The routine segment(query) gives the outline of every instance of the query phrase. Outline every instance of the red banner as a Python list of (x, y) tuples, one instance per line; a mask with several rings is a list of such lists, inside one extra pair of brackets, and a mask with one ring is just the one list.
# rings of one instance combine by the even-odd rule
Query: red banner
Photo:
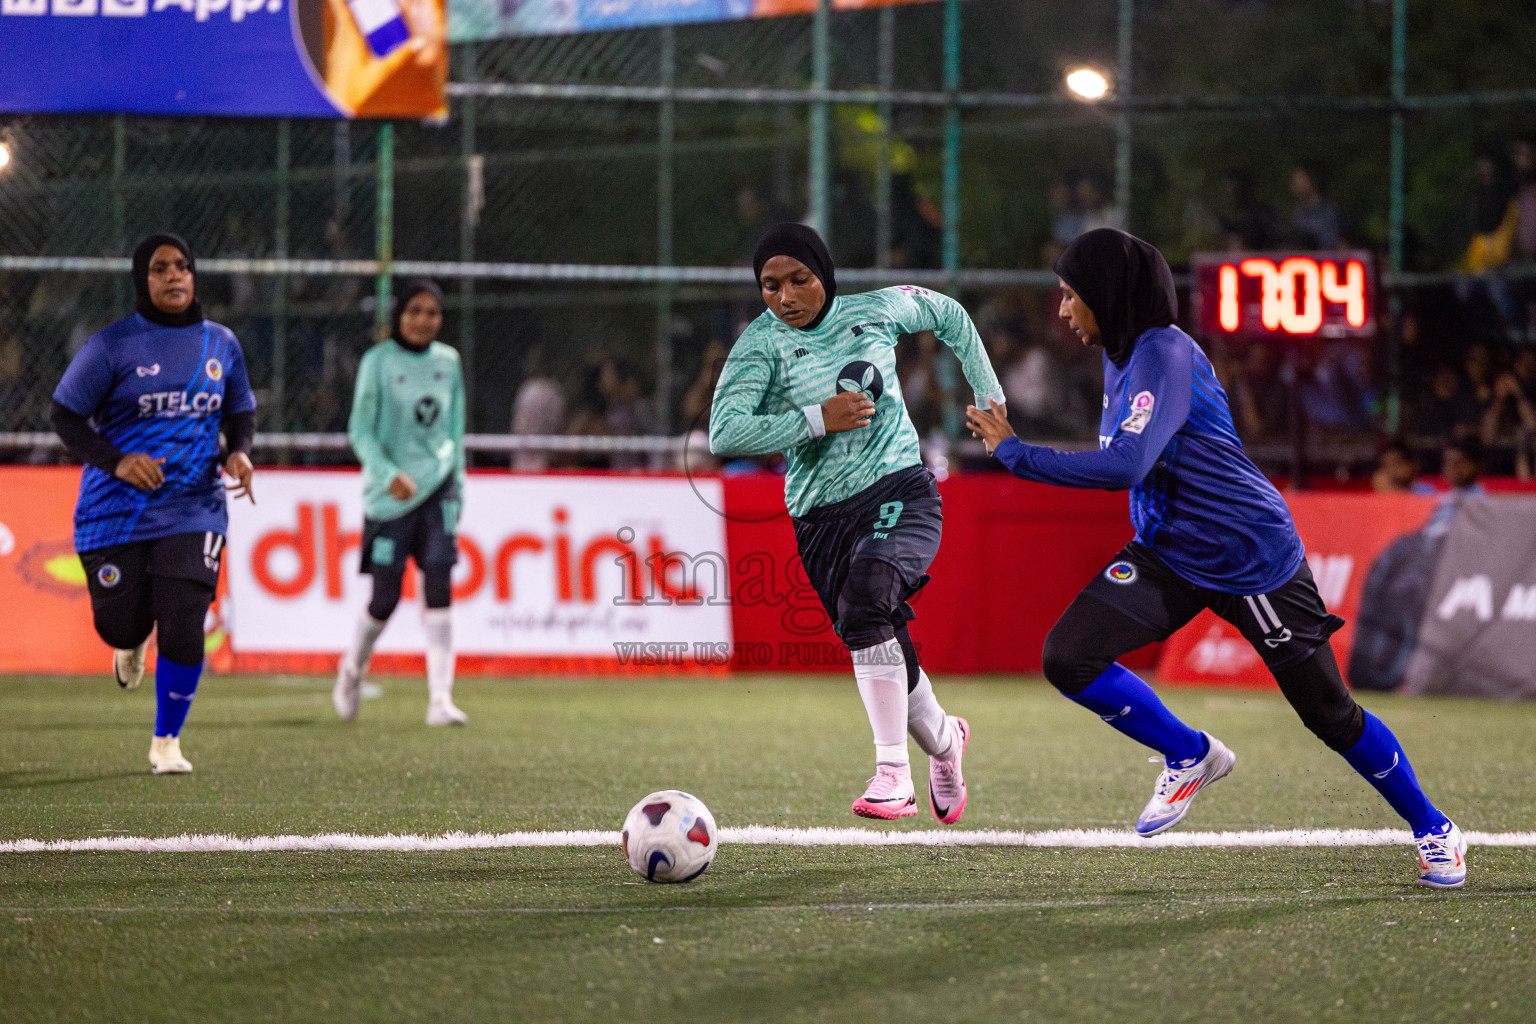
[[(1018, 673), (1039, 671), (1044, 637), (1069, 602), (1131, 537), (1125, 493), (1065, 489), (1023, 482), (999, 473), (954, 476), (940, 484), (944, 516), (942, 547), (930, 571), (933, 581), (913, 601), (917, 617), (910, 627), (926, 668), (935, 673)], [(791, 523), (784, 510), (782, 478), (764, 475), (726, 478), (727, 540), (733, 566), (733, 616), (738, 670), (825, 671), (849, 663), (798, 562)], [(763, 577), (763, 567), (772, 567), (772, 585), (743, 590), (744, 580)], [(1156, 653), (1152, 648), (1124, 660), (1133, 667), (1151, 666)]]
[[(1347, 669), (1354, 631), (1353, 619), (1358, 608), (1364, 582), (1377, 555), (1398, 536), (1421, 528), (1434, 506), (1435, 498), (1392, 494), (1304, 493), (1285, 496), (1307, 552), (1307, 559), (1328, 610), (1343, 617), (1347, 623), (1332, 639), (1339, 666)], [(1240, 686), (1271, 685), (1272, 679), (1259, 656), (1235, 628), (1207, 610), (1166, 643), (1158, 666), (1159, 678), (1170, 682)]]
[[(1024, 483), (998, 473), (951, 477), (940, 486), (945, 503), (944, 539), (928, 588), (918, 596), (912, 632), (928, 668), (936, 674), (1037, 672), (1044, 636), (1073, 597), (1130, 537), (1125, 494), (1071, 490)], [(84, 576), (71, 545), (71, 521), (80, 470), (63, 467), (0, 468), (0, 600), (8, 625), (0, 645), (0, 672), (107, 673), (110, 651), (94, 634)], [(800, 566), (778, 476), (753, 475), (724, 478), (726, 551), (730, 568), (732, 665), (739, 670), (835, 672), (848, 662)], [(1421, 526), (1434, 499), (1402, 496), (1312, 493), (1287, 496), (1329, 609), (1351, 620), (1371, 561), (1392, 538)], [(1236, 630), (1206, 614), (1166, 643), (1160, 666), (1163, 679), (1206, 684), (1268, 684), (1267, 672)], [(233, 666), (218, 618), (211, 623), (210, 651), (215, 667)], [(1352, 625), (1334, 637), (1340, 663), (1347, 665)], [(496, 671), (505, 667), (468, 659), (465, 670)], [(1152, 664), (1151, 650), (1125, 660), (1135, 668)], [(311, 670), (329, 670), (332, 655), (316, 655)], [(399, 655), (400, 667), (416, 667), (416, 655)], [(574, 659), (563, 671), (580, 670)]]

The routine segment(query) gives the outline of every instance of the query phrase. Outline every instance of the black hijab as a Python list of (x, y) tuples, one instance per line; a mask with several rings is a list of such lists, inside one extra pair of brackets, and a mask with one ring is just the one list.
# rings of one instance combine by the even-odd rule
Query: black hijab
[[(202, 307), (195, 297), (195, 262), (186, 240), (172, 233), (157, 233), (141, 241), (134, 251), (132, 259), (132, 278), (136, 296), (135, 310), (152, 323), (169, 327), (183, 327), (201, 322), (204, 318)], [(156, 250), (163, 245), (170, 245), (180, 251), (186, 259), (193, 277), (194, 299), (185, 311), (176, 314), (168, 313), (160, 309), (151, 302), (148, 285), (149, 265)]]
[(1174, 324), (1179, 306), (1169, 265), (1157, 248), (1123, 231), (1103, 227), (1084, 233), (1070, 244), (1056, 263), (1054, 270), (1087, 305), (1097, 322), (1107, 356), (1117, 365), (1124, 366), (1138, 337), (1150, 329)]
[(754, 280), (760, 282), (763, 267), (769, 259), (779, 255), (789, 256), (801, 262), (819, 279), (825, 291), (825, 303), (814, 318), (801, 329), (808, 331), (816, 329), (831, 309), (837, 291), (833, 261), (824, 242), (816, 231), (810, 227), (800, 223), (781, 223), (769, 229), (757, 245), (753, 258)]
[(412, 298), (421, 293), (427, 293), (434, 297), (441, 309), (445, 309), (444, 293), (434, 281), (424, 278), (405, 280), (396, 291), (391, 324), (390, 337), (402, 346), (416, 352), (423, 349), (405, 340), (401, 331), (401, 321), (406, 308)]

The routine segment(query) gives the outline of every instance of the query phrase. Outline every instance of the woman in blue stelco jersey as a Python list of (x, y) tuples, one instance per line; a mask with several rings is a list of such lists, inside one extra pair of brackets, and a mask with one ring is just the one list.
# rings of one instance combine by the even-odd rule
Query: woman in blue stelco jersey
[(1327, 612), (1303, 556), (1303, 550), (1284, 500), (1241, 450), (1224, 393), (1202, 351), (1175, 323), (1177, 304), (1171, 272), (1158, 249), (1121, 231), (1099, 228), (1073, 241), (1055, 266), (1063, 293), (1059, 314), (1085, 343), (1104, 347), (1105, 393), (1098, 452), (1061, 452), (1020, 442), (999, 410), (968, 407), (968, 426), (1012, 473), (1025, 479), (1076, 487), (1129, 489), (1134, 537), (1064, 612), (1044, 643), (1044, 671), (1051, 684), (1123, 733), (1163, 754), (1165, 767), (1135, 827), (1147, 837), (1177, 825), (1200, 789), (1230, 773), (1236, 758), (1219, 740), (1184, 724), (1117, 657), (1170, 636), (1207, 607), (1238, 628), (1259, 653), (1303, 723), (1363, 776), (1411, 826), (1420, 854), (1420, 884), (1447, 889), (1465, 880), (1465, 842), (1458, 828), (1425, 797), (1402, 748), (1385, 724), (1355, 703), (1342, 679), (1328, 639), (1344, 621)]
[[(50, 420), (71, 454), (86, 464), (75, 514), (75, 546), (86, 572), (96, 631), (114, 649), (114, 676), (123, 689), (135, 689), (143, 678), (149, 633), (158, 626), (157, 717), (149, 758), (154, 774), (191, 772), (193, 766), (181, 753), (178, 739), (202, 672), (205, 616), (214, 598), (229, 516), (219, 469), (232, 478), (235, 497), (251, 496), (255, 404), (239, 342), (227, 328), (206, 320), (195, 298), (194, 261), (186, 242), (173, 234), (156, 234), (137, 246), (132, 263), (136, 310), (91, 337), (72, 360), (54, 394)], [(228, 455), (221, 458), (220, 431), (228, 442)]]

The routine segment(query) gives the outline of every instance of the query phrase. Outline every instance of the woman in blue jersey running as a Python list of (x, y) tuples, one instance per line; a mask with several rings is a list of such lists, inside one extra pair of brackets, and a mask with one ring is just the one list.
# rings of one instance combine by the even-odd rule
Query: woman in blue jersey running
[(1067, 453), (1023, 443), (996, 409), (968, 408), (968, 425), (1008, 469), (1020, 478), (1066, 486), (1129, 490), (1135, 537), (1077, 597), (1048, 635), (1043, 652), (1044, 674), (1064, 695), (1100, 715), (1110, 726), (1163, 754), (1165, 766), (1135, 827), (1139, 835), (1153, 836), (1179, 823), (1197, 792), (1230, 772), (1237, 758), (1220, 741), (1181, 722), (1140, 679), (1115, 661), (1124, 654), (1168, 637), (1207, 607), (1238, 628), (1259, 653), (1303, 723), (1365, 778), (1410, 825), (1420, 852), (1421, 884), (1448, 889), (1464, 882), (1466, 843), (1458, 828), (1426, 798), (1402, 748), (1387, 726), (1355, 702), (1343, 681), (1328, 639), (1344, 621), (1326, 612), (1288, 510), (1279, 493), (1248, 459), (1234, 430), (1225, 394), (1202, 350), (1174, 323), (1178, 304), (1169, 267), (1156, 248), (1119, 230), (1098, 229), (1076, 239), (1055, 265), (1063, 293), (1059, 313), (1085, 344), (1103, 346), (1105, 382), (1099, 451)]
[(939, 706), (906, 625), (914, 616), (908, 600), (930, 581), (926, 571), (938, 551), (943, 517), (936, 482), (921, 460), (917, 434), (903, 403), (894, 362), (898, 336), (930, 329), (957, 354), (978, 401), (1001, 400), (1003, 394), (974, 326), (958, 301), (921, 288), (907, 286), (839, 297), (832, 261), (819, 234), (802, 224), (781, 224), (767, 231), (755, 251), (753, 272), (768, 309), (747, 327), (727, 358), (713, 397), (709, 443), (714, 454), (736, 456), (784, 452), (788, 462), (785, 489), (800, 559), (835, 629), (850, 652), (856, 683), (874, 733), (877, 771), (851, 809), (862, 817), (893, 819), (917, 814), (907, 746), (908, 733), (929, 756), (929, 805), (939, 822), (957, 822), (967, 805), (961, 758), (969, 736), (969, 724)]
[[(123, 689), (137, 689), (144, 674), (149, 633), (159, 630), (155, 676), (158, 711), (149, 759), (155, 774), (191, 772), (178, 741), (203, 668), (205, 616), (214, 598), (228, 520), (221, 470), (234, 480), (235, 497), (251, 496), (255, 404), (239, 342), (229, 329), (205, 319), (195, 296), (195, 265), (186, 241), (167, 233), (144, 240), (133, 253), (132, 274), (137, 299), (134, 311), (91, 337), (70, 363), (52, 398), (51, 421), (70, 453), (85, 464), (74, 520), (75, 546), (86, 572), (96, 631), (114, 649), (114, 676)], [(220, 433), (227, 439), (228, 455), (221, 454)]]

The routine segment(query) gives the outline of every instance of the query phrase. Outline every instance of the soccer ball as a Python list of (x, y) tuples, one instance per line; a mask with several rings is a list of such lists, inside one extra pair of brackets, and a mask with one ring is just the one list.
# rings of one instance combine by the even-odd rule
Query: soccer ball
[(698, 798), (679, 790), (662, 790), (648, 795), (633, 807), (626, 818), (622, 834), (622, 846), (629, 864), (634, 871), (652, 882), (688, 882), (700, 875), (712, 862), (718, 847), (717, 827), (710, 811)]

